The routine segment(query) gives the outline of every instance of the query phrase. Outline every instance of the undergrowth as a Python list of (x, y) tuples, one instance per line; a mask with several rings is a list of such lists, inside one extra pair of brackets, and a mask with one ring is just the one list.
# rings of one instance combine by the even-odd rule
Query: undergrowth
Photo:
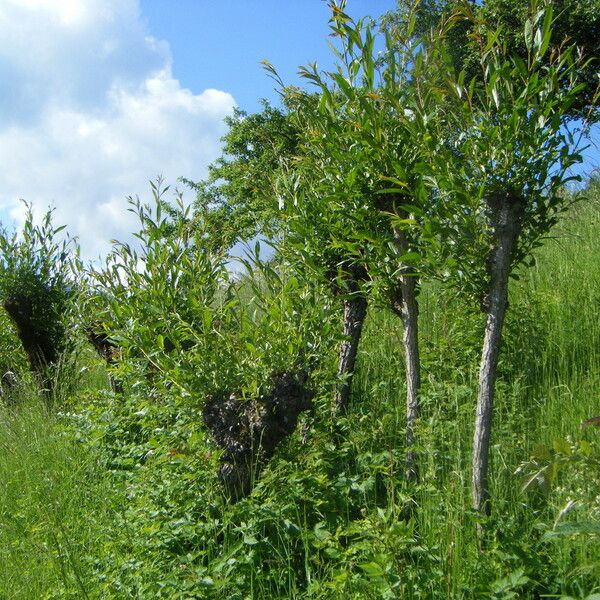
[[(33, 385), (25, 381), (3, 397), (0, 428), (0, 598), (166, 598), (170, 599), (379, 598), (435, 599), (466, 598), (595, 598), (600, 586), (600, 429), (581, 423), (600, 413), (600, 207), (597, 200), (576, 207), (565, 219), (556, 237), (537, 254), (537, 265), (512, 284), (505, 348), (516, 349), (502, 354), (495, 416), (491, 470), (493, 507), (485, 553), (479, 551), (470, 504), (470, 456), (482, 319), (477, 309), (435, 285), (422, 291), (423, 413), (418, 430), (421, 482), (409, 488), (404, 479), (404, 378), (399, 319), (382, 309), (371, 309), (361, 349), (350, 413), (333, 422), (329, 410), (332, 382), (326, 360), (316, 384), (315, 410), (302, 416), (297, 432), (281, 446), (248, 497), (232, 505), (225, 498), (217, 477), (219, 453), (201, 424), (202, 393), (182, 393), (179, 387), (126, 382), (124, 395), (109, 389), (103, 366), (88, 357), (77, 368), (65, 369), (63, 377), (76, 379), (75, 392), (48, 411)], [(254, 351), (259, 362), (269, 355), (268, 337), (278, 332), (273, 320), (259, 326)], [(282, 362), (288, 349), (277, 346)], [(246, 328), (243, 343), (252, 341)]]

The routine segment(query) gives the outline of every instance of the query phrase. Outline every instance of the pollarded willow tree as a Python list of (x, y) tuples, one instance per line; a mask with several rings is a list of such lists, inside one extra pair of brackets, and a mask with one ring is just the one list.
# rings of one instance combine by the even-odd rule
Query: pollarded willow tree
[(569, 169), (581, 160), (581, 145), (570, 131), (570, 116), (585, 90), (585, 83), (578, 83), (578, 74), (588, 65), (574, 46), (551, 46), (551, 34), (554, 21), (552, 8), (538, 9), (535, 1), (531, 6), (531, 18), (525, 25), (526, 59), (511, 51), (501, 29), (494, 29), (472, 12), (468, 13), (472, 34), (477, 36), (479, 71), (469, 82), (463, 71), (449, 81), (448, 93), (455, 93), (454, 120), (448, 134), (448, 151), (443, 160), (435, 161), (436, 177), (442, 200), (459, 195), (466, 209), (459, 215), (457, 231), (479, 232), (468, 238), (456, 236), (447, 251), (454, 251), (458, 267), (451, 273), (455, 284), (479, 298), (487, 319), (481, 358), (472, 463), (472, 496), (474, 509), (482, 515), (490, 513), (488, 470), (495, 384), (503, 325), (508, 303), (509, 279), (517, 267), (532, 264), (532, 251), (539, 245), (571, 202), (563, 187), (574, 178)]
[(355, 25), (343, 11), (343, 4), (331, 3), (332, 17), (330, 21), (333, 34), (339, 38), (341, 49), (335, 51), (339, 64), (337, 73), (320, 73), (315, 64), (300, 70), (303, 78), (316, 86), (316, 94), (293, 88), (286, 88), (274, 69), (268, 64), (267, 69), (280, 85), (291, 108), (290, 116), (301, 134), (298, 151), (292, 161), (288, 161), (278, 181), (280, 202), (287, 222), (286, 246), (295, 249), (300, 262), (312, 267), (314, 271), (328, 281), (343, 304), (343, 332), (346, 339), (341, 343), (338, 367), (338, 383), (333, 402), (334, 411), (346, 411), (350, 401), (353, 374), (364, 321), (366, 317), (370, 289), (373, 283), (372, 271), (375, 256), (383, 245), (380, 238), (387, 233), (386, 218), (376, 208), (377, 192), (385, 186), (379, 177), (371, 146), (358, 143), (356, 132), (365, 122), (365, 110), (373, 111), (375, 103), (367, 98), (379, 83), (376, 72), (374, 50), (375, 38), (363, 20)]
[[(416, 478), (415, 427), (419, 415), (420, 365), (418, 335), (418, 298), (420, 275), (431, 270), (434, 259), (428, 247), (454, 209), (449, 203), (432, 205), (425, 181), (429, 170), (427, 163), (439, 142), (436, 132), (443, 117), (444, 101), (436, 81), (444, 61), (439, 52), (443, 32), (433, 32), (431, 44), (421, 45), (413, 41), (413, 23), (386, 32), (381, 53), (377, 53), (378, 40), (371, 24), (362, 20), (355, 23), (344, 11), (344, 4), (331, 3), (331, 30), (339, 42), (337, 71), (320, 73), (315, 64), (301, 70), (301, 75), (316, 87), (316, 95), (293, 88), (287, 90), (288, 102), (302, 135), (299, 155), (291, 165), (286, 200), (292, 230), (301, 231), (307, 261), (328, 255), (337, 260), (337, 267), (348, 273), (347, 265), (360, 268), (367, 286), (366, 293), (373, 287), (384, 293), (388, 305), (402, 319), (407, 383), (407, 477)], [(352, 315), (364, 315), (365, 311), (352, 310), (352, 303), (367, 302), (360, 296), (346, 294), (345, 332), (357, 332), (349, 338), (352, 371), (362, 323), (352, 322)], [(350, 398), (347, 386), (337, 398), (339, 406), (345, 406)], [(322, 230), (313, 244), (310, 232), (317, 222)]]
[(329, 356), (330, 308), (319, 287), (295, 277), (288, 277), (256, 259), (244, 278), (238, 278), (228, 270), (229, 255), (221, 249), (222, 231), (216, 231), (214, 241), (208, 223), (193, 219), (192, 212), (179, 193), (174, 203), (167, 202), (167, 187), (153, 183), (151, 203), (130, 199), (131, 209), (138, 218), (140, 227), (134, 235), (138, 243), (115, 242), (104, 266), (90, 272), (94, 295), (89, 300), (96, 316), (102, 321), (104, 339), (119, 345), (119, 378), (128, 395), (142, 394), (150, 415), (157, 416), (159, 404), (167, 408), (162, 416), (169, 423), (190, 417), (195, 424), (199, 412), (216, 445), (223, 450), (219, 475), (227, 494), (233, 501), (245, 496), (280, 442), (294, 431), (300, 414), (311, 407), (312, 387), (309, 375), (318, 370), (323, 357)]
[(79, 247), (75, 239), (68, 237), (60, 239), (65, 226), (55, 226), (52, 221), (53, 210), (47, 210), (39, 224), (35, 224), (31, 205), (27, 205), (26, 216), (22, 231), (9, 234), (0, 230), (0, 298), (4, 309), (12, 321), (27, 357), (30, 368), (45, 388), (52, 388), (51, 367), (56, 366), (69, 344), (69, 317), (72, 313), (78, 290), (77, 280), (80, 275)]
[[(363, 288), (369, 279), (363, 266), (344, 259), (344, 253), (339, 248), (333, 250), (328, 243), (328, 226), (322, 221), (323, 213), (312, 214), (301, 220), (292, 215), (293, 224), (290, 228), (290, 214), (280, 209), (278, 195), (285, 186), (283, 181), (289, 174), (288, 165), (292, 157), (301, 154), (299, 124), (289, 103), (284, 99), (283, 106), (276, 108), (265, 102), (260, 112), (249, 114), (239, 110), (225, 121), (229, 128), (223, 139), (223, 153), (209, 168), (208, 178), (196, 183), (185, 181), (197, 192), (193, 222), (212, 233), (203, 240), (204, 245), (211, 244), (217, 249), (230, 249), (235, 243), (248, 242), (257, 236), (277, 244), (277, 252), (274, 259), (280, 266), (285, 263), (292, 264), (300, 278), (322, 275), (329, 290), (344, 304), (344, 337), (339, 346), (339, 384), (335, 391), (334, 406), (345, 407), (350, 394), (356, 353), (368, 302)], [(301, 231), (301, 223), (311, 223), (306, 232)]]
[[(329, 179), (327, 172), (319, 171), (314, 158), (303, 152), (293, 169), (283, 169), (278, 180), (277, 190), (282, 203), (286, 222), (285, 236), (278, 251), (300, 271), (323, 282), (342, 306), (342, 338), (338, 350), (337, 378), (332, 405), (333, 413), (346, 412), (350, 401), (354, 371), (364, 322), (367, 314), (370, 277), (366, 267), (366, 257), (370, 246), (357, 238), (353, 239), (351, 233), (364, 223), (357, 222), (357, 212), (351, 211), (340, 214), (340, 199), (343, 195), (342, 186), (347, 173), (340, 169)], [(329, 200), (325, 206), (315, 199)]]
[[(356, 354), (367, 307), (367, 302), (364, 288), (369, 279), (365, 269), (355, 260), (348, 260), (341, 248), (333, 249), (328, 242), (330, 236), (327, 218), (322, 212), (306, 214), (301, 218), (280, 209), (279, 203), (290, 172), (287, 166), (293, 157), (301, 154), (299, 120), (293, 115), (292, 103), (284, 100), (283, 106), (277, 109), (264, 101), (261, 112), (248, 114), (240, 110), (226, 120), (229, 129), (223, 138), (223, 153), (209, 168), (208, 179), (195, 183), (186, 181), (197, 193), (193, 222), (211, 231), (211, 235), (205, 238), (206, 243), (216, 244), (215, 248), (228, 249), (238, 242), (248, 242), (256, 236), (277, 244), (276, 262), (293, 264), (298, 275), (312, 277), (316, 274), (322, 276), (327, 287), (343, 304), (344, 316), (344, 340), (340, 343), (338, 367), (339, 385), (335, 391), (334, 406), (343, 409), (349, 400)], [(302, 230), (303, 224), (309, 224), (306, 230)]]

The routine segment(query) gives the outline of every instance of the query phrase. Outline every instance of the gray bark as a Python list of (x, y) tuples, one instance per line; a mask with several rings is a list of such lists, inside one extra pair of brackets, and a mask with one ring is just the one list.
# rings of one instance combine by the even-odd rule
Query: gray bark
[[(418, 479), (417, 453), (414, 449), (416, 423), (420, 415), (420, 358), (418, 336), (418, 303), (417, 298), (418, 278), (412, 268), (407, 265), (400, 272), (398, 293), (392, 304), (392, 309), (401, 318), (403, 325), (403, 341), (406, 365), (406, 383), (407, 387), (406, 406), (407, 417), (406, 430), (406, 477), (410, 482)], [(405, 233), (401, 231), (396, 231), (395, 236), (399, 251), (403, 254), (409, 251), (409, 244)]]
[(338, 374), (339, 382), (335, 392), (334, 401), (334, 411), (345, 411), (349, 404), (351, 393), (357, 353), (367, 312), (367, 300), (362, 294), (344, 300), (343, 333), (346, 339), (341, 343), (339, 351)]
[(509, 196), (489, 199), (489, 206), (491, 219), (494, 230), (494, 244), (488, 262), (488, 268), (490, 283), (484, 304), (487, 316), (480, 366), (478, 403), (477, 401), (472, 462), (472, 494), (473, 508), (482, 515), (488, 515), (490, 511), (490, 498), (488, 482), (488, 467), (494, 396), (499, 353), (502, 336), (502, 330), (508, 302), (508, 287), (512, 256), (521, 229), (522, 203)]

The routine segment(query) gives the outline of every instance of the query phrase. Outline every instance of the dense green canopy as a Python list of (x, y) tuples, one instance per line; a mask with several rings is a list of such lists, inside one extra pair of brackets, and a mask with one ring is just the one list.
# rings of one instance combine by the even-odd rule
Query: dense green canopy
[[(525, 38), (528, 33), (524, 25), (535, 8), (531, 3), (512, 0), (424, 0), (418, 4), (416, 33), (422, 34), (449, 15), (457, 12), (474, 13), (475, 19), (465, 18), (448, 32), (448, 50), (457, 71), (465, 69), (471, 77), (476, 75), (478, 47), (483, 42), (477, 33), (475, 24), (478, 19), (484, 19), (492, 29), (501, 27), (509, 53), (515, 53), (525, 61), (528, 57), (528, 44)], [(538, 3), (539, 10), (550, 4), (555, 18), (552, 28), (551, 48), (574, 44), (580, 49), (586, 59), (593, 59), (579, 74), (580, 81), (588, 84), (572, 109), (574, 117), (583, 114), (592, 107), (598, 88), (598, 58), (600, 54), (600, 0), (548, 0)], [(403, 23), (412, 12), (414, 3), (407, 0), (398, 0), (398, 9), (385, 17), (381, 26), (385, 28)]]

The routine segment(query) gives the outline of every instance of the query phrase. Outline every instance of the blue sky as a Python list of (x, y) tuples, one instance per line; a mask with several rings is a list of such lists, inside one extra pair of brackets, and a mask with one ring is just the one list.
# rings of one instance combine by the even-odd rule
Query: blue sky
[[(275, 65), (286, 83), (297, 83), (297, 66), (316, 61), (325, 69), (332, 65), (328, 42), (328, 9), (325, 0), (0, 0), (0, 222), (9, 229), (20, 224), (25, 216), (21, 197), (32, 203), (38, 214), (51, 205), (56, 208), (55, 220), (80, 239), (84, 256), (91, 259), (108, 251), (110, 238), (127, 239), (136, 225), (127, 209), (126, 196), (148, 197), (148, 181), (161, 175), (172, 184), (181, 176), (194, 180), (203, 179), (207, 167), (220, 153), (220, 138), (225, 132), (223, 121), (236, 105), (248, 111), (258, 110), (260, 97), (277, 102), (275, 85), (258, 63), (265, 58)], [(353, 16), (378, 15), (395, 7), (395, 0), (348, 0), (348, 10)]]
[[(266, 76), (259, 63), (265, 57), (278, 67), (285, 80), (293, 84), (298, 65), (316, 61), (325, 66), (330, 63), (328, 45), (328, 8), (321, 0), (0, 0), (0, 150), (0, 219), (5, 227), (20, 226), (25, 212), (21, 197), (32, 203), (38, 214), (51, 205), (55, 207), (55, 219), (79, 237), (85, 257), (92, 258), (108, 251), (110, 238), (126, 239), (136, 225), (127, 209), (127, 195), (148, 197), (148, 181), (161, 174), (171, 184), (182, 176), (196, 181), (204, 177), (207, 165), (219, 155), (221, 137), (225, 132), (223, 121), (235, 105), (253, 112), (262, 96), (277, 102), (273, 81)], [(349, 0), (348, 9), (352, 15), (379, 14), (394, 7), (395, 0)]]
[[(241, 108), (251, 111), (259, 109), (258, 100), (263, 97), (276, 101), (273, 81), (266, 77), (259, 64), (265, 58), (275, 65), (286, 83), (297, 82), (297, 66), (316, 61), (325, 68), (331, 65), (331, 56), (328, 46), (328, 25), (329, 11), (325, 0), (221, 0), (141, 0), (142, 13), (154, 35), (168, 40), (174, 57), (173, 74), (185, 86), (197, 91), (207, 86), (231, 92)], [(366, 15), (377, 16), (397, 6), (395, 0), (349, 0), (348, 11), (354, 18)]]

